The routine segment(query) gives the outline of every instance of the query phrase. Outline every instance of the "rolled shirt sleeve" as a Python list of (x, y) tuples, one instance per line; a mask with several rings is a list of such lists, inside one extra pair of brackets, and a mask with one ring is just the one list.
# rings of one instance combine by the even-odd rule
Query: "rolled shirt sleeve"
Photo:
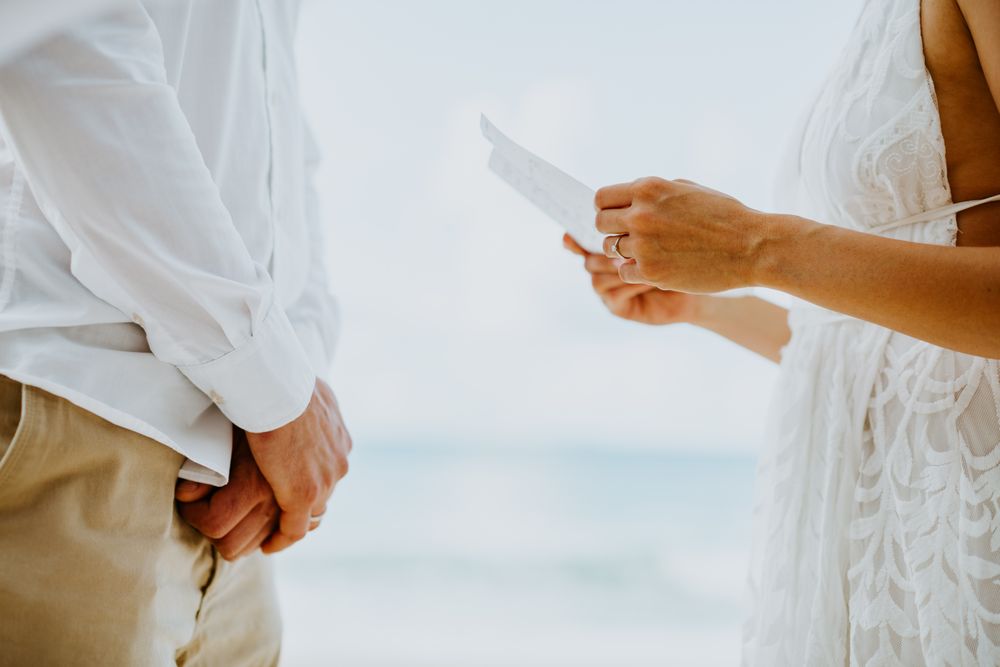
[(0, 129), (42, 210), (70, 250), (72, 274), (92, 292), (144, 328), (152, 353), (174, 366), (211, 399), (235, 425), (252, 432), (272, 430), (294, 419), (307, 405), (316, 379), (312, 364), (276, 297), (273, 283), (266, 269), (252, 258), (223, 203), (164, 70), (162, 48), (154, 25), (140, 4), (131, 1), (127, 8), (87, 21), (40, 44), (0, 68)]

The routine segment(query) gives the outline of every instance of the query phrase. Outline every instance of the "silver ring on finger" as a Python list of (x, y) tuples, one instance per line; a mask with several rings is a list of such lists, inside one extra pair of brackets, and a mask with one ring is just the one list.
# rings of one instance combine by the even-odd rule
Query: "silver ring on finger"
[(621, 252), (619, 248), (619, 244), (623, 238), (627, 238), (628, 234), (621, 234), (616, 236), (612, 244), (611, 249), (612, 254), (619, 258), (623, 260), (628, 260), (632, 258), (624, 256)]

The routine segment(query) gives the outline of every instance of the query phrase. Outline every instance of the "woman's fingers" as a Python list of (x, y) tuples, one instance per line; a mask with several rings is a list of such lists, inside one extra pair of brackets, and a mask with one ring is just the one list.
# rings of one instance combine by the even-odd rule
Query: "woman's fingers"
[(609, 274), (618, 275), (618, 267), (622, 260), (614, 260), (604, 256), (598, 255), (587, 255), (584, 265), (586, 270), (592, 274)]
[(605, 238), (603, 247), (605, 255), (609, 258), (614, 259), (631, 259), (634, 257), (633, 252), (633, 248), (635, 241), (628, 233), (623, 235), (609, 236)]
[(595, 194), (595, 207), (599, 210), (619, 208), (624, 208), (630, 206), (632, 202), (632, 183), (623, 183), (600, 188)]
[(631, 284), (640, 284), (644, 283), (639, 267), (635, 261), (626, 261), (619, 268), (619, 276), (623, 282)]
[(604, 209), (597, 212), (595, 219), (595, 223), (597, 230), (604, 234), (614, 235), (628, 233), (629, 229), (625, 216), (629, 209), (623, 208), (617, 208), (615, 209)]
[(608, 290), (601, 295), (603, 300), (608, 308), (614, 312), (621, 309), (627, 302), (643, 294), (650, 292), (656, 288), (648, 285), (638, 284), (624, 284), (619, 280), (620, 287)]
[(563, 245), (571, 252), (585, 257), (589, 254), (568, 234), (564, 234), (563, 239)]
[(608, 292), (612, 290), (626, 286), (626, 285), (621, 279), (616, 270), (614, 273), (593, 273), (591, 279), (594, 290), (600, 294)]

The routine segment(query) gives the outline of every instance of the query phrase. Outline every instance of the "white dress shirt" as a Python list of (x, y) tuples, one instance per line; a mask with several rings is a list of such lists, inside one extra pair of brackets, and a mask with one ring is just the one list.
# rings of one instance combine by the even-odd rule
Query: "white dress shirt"
[(299, 105), (293, 47), (298, 0), (134, 0), (121, 9), (81, 23), (29, 49), (0, 69), (0, 373), (60, 395), (108, 420), (166, 444), (189, 458), (180, 476), (220, 484), (228, 477), (232, 423), (252, 433), (274, 429), (292, 420), (307, 407), (316, 377), (328, 370), (336, 331), (336, 313), (324, 269), (321, 227), (311, 180), (317, 157)]
[(12, 57), (24, 49), (65, 27), (84, 18), (116, 6), (123, 6), (128, 3), (124, 0), (0, 0), (0, 62)]

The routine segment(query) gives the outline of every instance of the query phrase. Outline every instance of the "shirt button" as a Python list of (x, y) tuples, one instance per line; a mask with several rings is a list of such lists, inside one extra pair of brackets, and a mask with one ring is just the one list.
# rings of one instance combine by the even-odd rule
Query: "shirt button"
[(133, 313), (131, 317), (132, 321), (136, 324), (140, 326), (144, 326), (144, 321), (142, 317), (136, 313)]
[(224, 400), (222, 396), (215, 391), (213, 389), (209, 394), (210, 399), (217, 405), (220, 405), (224, 403)]

